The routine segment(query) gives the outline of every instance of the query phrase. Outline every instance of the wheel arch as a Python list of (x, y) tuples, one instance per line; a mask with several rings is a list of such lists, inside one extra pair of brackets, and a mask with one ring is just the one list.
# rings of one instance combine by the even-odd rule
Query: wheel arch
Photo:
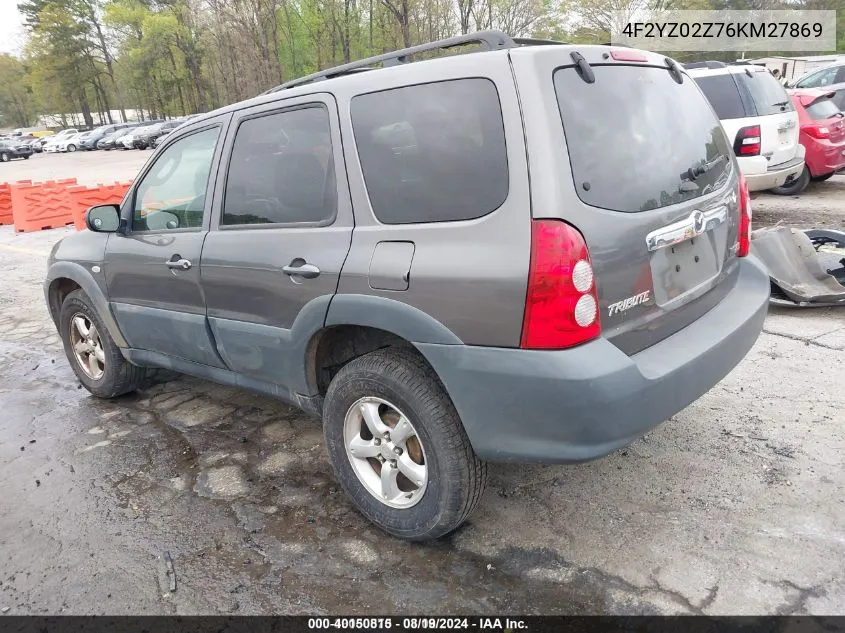
[(80, 289), (90, 298), (94, 308), (106, 326), (112, 338), (117, 346), (123, 348), (128, 346), (111, 311), (106, 297), (97, 282), (85, 268), (79, 264), (72, 262), (64, 261), (53, 263), (50, 267), (44, 286), (45, 297), (51, 317), (57, 326), (62, 303), (67, 295), (75, 290)]
[(458, 345), (463, 343), (451, 330), (429, 315), (405, 303), (383, 297), (364, 295), (336, 295), (331, 302), (324, 326), (312, 335), (305, 350), (305, 375), (310, 394), (324, 395), (331, 379), (341, 367), (354, 359), (376, 350), (388, 347), (401, 347), (413, 350), (425, 360), (424, 356), (416, 349), (415, 343), (435, 343), (445, 345)]

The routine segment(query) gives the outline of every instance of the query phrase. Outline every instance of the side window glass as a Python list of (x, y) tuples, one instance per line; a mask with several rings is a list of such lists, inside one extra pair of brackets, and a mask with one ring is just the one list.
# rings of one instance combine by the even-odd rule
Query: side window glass
[(322, 104), (265, 115), (243, 121), (239, 126), (236, 134), (228, 171), (221, 225), (321, 223), (333, 220), (337, 205), (337, 192), (330, 134), (330, 123), (327, 109)]
[(837, 69), (835, 68), (820, 71), (808, 77), (799, 83), (797, 87), (806, 88), (819, 87), (832, 84), (836, 75)]
[(705, 76), (694, 79), (710, 102), (720, 120), (739, 118), (747, 117), (736, 83), (729, 74)]
[(161, 154), (135, 190), (132, 231), (162, 231), (187, 228), (201, 228), (203, 221), (203, 214), (210, 169), (220, 128), (214, 128), (186, 136), (173, 143)]
[(475, 219), (492, 212), (503, 204), (508, 195), (509, 177), (502, 112), (495, 84), (487, 79), (473, 78), (416, 85), (356, 96), (351, 103), (353, 130), (369, 198), (376, 217), (384, 224), (426, 223)]
[(836, 76), (835, 83), (839, 84), (840, 83), (845, 83), (845, 65), (839, 67)]

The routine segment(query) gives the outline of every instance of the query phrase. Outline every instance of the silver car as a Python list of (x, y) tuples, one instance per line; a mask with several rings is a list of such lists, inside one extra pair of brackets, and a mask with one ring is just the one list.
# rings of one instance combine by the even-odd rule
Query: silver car
[(810, 72), (788, 85), (791, 87), (798, 88), (815, 88), (836, 93), (832, 100), (841, 111), (845, 111), (845, 61), (840, 61), (820, 69)]

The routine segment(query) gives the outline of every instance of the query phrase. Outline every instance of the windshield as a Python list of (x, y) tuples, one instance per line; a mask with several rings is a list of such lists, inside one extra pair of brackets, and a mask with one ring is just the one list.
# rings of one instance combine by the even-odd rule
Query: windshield
[[(615, 65), (594, 65), (595, 83), (586, 84), (572, 67), (558, 69), (554, 74), (554, 82), (577, 193), (583, 202), (593, 206), (623, 212), (639, 212), (683, 202), (706, 194), (724, 185), (731, 170), (731, 151), (722, 128), (709, 103), (693, 80), (685, 75), (682, 84), (675, 83), (666, 67)], [(692, 169), (697, 172), (694, 178), (682, 177)]]
[(794, 106), (780, 83), (767, 71), (749, 73), (736, 73), (735, 77), (739, 83), (747, 88), (759, 116), (766, 116), (794, 110)]

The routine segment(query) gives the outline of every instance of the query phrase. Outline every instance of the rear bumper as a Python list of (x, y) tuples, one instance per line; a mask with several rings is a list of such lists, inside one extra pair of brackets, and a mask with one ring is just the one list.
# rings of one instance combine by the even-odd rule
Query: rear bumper
[(812, 144), (808, 148), (806, 156), (806, 162), (812, 176), (821, 176), (835, 172), (845, 167), (845, 141), (836, 143), (830, 141), (825, 139), (813, 139)]
[(546, 351), (425, 344), (416, 345), (437, 372), (455, 404), (474, 449), (480, 458), (495, 461), (574, 462), (597, 458), (627, 444), (689, 405), (723, 378), (743, 358), (759, 336), (767, 310), (770, 279), (756, 258), (741, 259), (734, 287), (717, 306), (685, 328), (649, 348), (630, 357), (603, 338), (569, 350)]
[[(738, 159), (739, 164), (748, 185), (749, 191), (759, 191), (781, 186), (792, 178), (798, 177), (804, 168), (805, 148), (799, 144), (799, 150), (793, 159), (776, 165), (768, 165), (763, 157), (753, 157), (754, 162), (749, 164), (749, 159)], [(760, 170), (760, 160), (763, 161), (764, 170)]]

